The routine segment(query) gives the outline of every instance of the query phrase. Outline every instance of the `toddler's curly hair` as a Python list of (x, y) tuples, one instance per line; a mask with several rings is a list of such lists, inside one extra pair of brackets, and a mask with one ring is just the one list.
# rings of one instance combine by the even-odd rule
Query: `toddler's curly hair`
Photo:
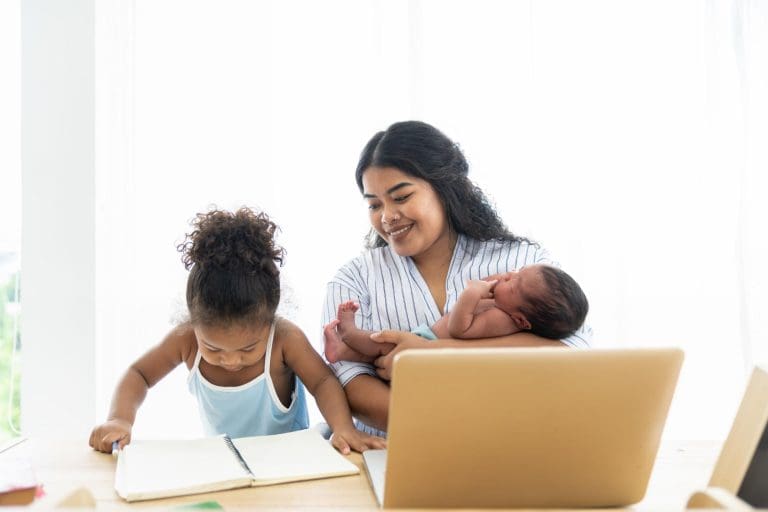
[(243, 207), (234, 212), (214, 209), (205, 213), (199, 213), (192, 221), (193, 231), (185, 235), (185, 241), (177, 246), (186, 269), (190, 271), (187, 283), (186, 299), (191, 322), (205, 325), (226, 327), (234, 323), (258, 324), (272, 321), (280, 299), (279, 267), (283, 262), (286, 251), (275, 243), (274, 237), (279, 228), (265, 213)]

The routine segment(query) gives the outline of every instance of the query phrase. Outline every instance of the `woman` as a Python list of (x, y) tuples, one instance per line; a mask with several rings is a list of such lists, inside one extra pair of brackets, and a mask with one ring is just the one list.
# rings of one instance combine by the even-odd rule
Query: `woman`
[(396, 344), (396, 348), (376, 361), (376, 368), (363, 363), (337, 362), (332, 366), (344, 386), (353, 414), (365, 424), (358, 427), (381, 435), (387, 424), (389, 386), (378, 377), (389, 379), (394, 355), (406, 348), (551, 346), (586, 346), (591, 336), (588, 328), (583, 327), (573, 335), (559, 342), (526, 333), (471, 341), (446, 339), (431, 341), (398, 331), (410, 331), (422, 325), (431, 325), (452, 308), (467, 281), (514, 270), (533, 263), (557, 264), (541, 246), (509, 231), (479, 188), (468, 179), (468, 164), (458, 146), (436, 128), (422, 122), (408, 121), (393, 124), (385, 131), (377, 133), (365, 146), (356, 170), (356, 182), (368, 204), (372, 229), (367, 252), (343, 266), (328, 285), (323, 317), (325, 338), (334, 336), (338, 306), (348, 300), (359, 304), (356, 321), (359, 328), (383, 332), (375, 339)]

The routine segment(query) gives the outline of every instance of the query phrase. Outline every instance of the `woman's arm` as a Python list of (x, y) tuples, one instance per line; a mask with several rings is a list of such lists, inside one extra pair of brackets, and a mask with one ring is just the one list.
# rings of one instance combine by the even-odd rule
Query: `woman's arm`
[(554, 340), (537, 336), (528, 332), (521, 332), (506, 336), (468, 340), (442, 339), (428, 341), (416, 335), (400, 331), (384, 331), (372, 335), (372, 339), (386, 343), (391, 343), (396, 345), (392, 351), (376, 360), (377, 373), (381, 378), (391, 380), (392, 365), (395, 355), (399, 352), (410, 348), (427, 349), (439, 348), (494, 347), (566, 347), (566, 344), (558, 340)]
[(107, 421), (93, 429), (88, 443), (95, 449), (107, 453), (111, 451), (113, 442), (118, 441), (120, 449), (128, 444), (131, 438), (131, 430), (138, 410), (147, 395), (148, 390), (188, 357), (192, 348), (196, 346), (196, 339), (192, 328), (185, 324), (174, 329), (156, 346), (148, 351), (129, 367), (118, 383), (112, 399)]

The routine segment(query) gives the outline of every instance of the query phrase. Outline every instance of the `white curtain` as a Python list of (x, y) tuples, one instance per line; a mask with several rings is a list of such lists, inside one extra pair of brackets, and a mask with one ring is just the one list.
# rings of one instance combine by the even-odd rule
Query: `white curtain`
[[(590, 300), (596, 347), (680, 345), (688, 354), (665, 434), (671, 438), (723, 438), (728, 431), (749, 367), (768, 356), (766, 330), (759, 320), (768, 302), (764, 230), (768, 131), (768, 15), (765, 3), (744, 1), (550, 2), (468, 1), (244, 1), (117, 0), (97, 4), (97, 278), (98, 399), (105, 410), (116, 379), (129, 362), (161, 338), (183, 311), (185, 272), (175, 249), (194, 214), (213, 204), (226, 208), (248, 205), (265, 209), (281, 226), (280, 242), (287, 248), (284, 310), (319, 347), (319, 315), (325, 283), (339, 265), (360, 252), (367, 227), (365, 210), (352, 176), (359, 152), (370, 136), (395, 121), (416, 118), (432, 123), (462, 145), (471, 165), (471, 176), (488, 192), (512, 230), (541, 241), (582, 284)], [(180, 369), (153, 391), (138, 417), (136, 436), (198, 435), (196, 412), (184, 388), (185, 370)]]

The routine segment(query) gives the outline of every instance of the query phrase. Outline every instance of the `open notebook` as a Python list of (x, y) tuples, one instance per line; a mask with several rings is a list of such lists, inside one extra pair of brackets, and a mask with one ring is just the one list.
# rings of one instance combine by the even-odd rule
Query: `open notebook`
[(134, 441), (123, 449), (118, 457), (115, 479), (116, 493), (129, 502), (255, 486), (348, 475), (360, 473), (358, 467), (341, 455), (316, 431), (311, 429), (282, 434), (232, 439), (226, 436), (188, 440)]

